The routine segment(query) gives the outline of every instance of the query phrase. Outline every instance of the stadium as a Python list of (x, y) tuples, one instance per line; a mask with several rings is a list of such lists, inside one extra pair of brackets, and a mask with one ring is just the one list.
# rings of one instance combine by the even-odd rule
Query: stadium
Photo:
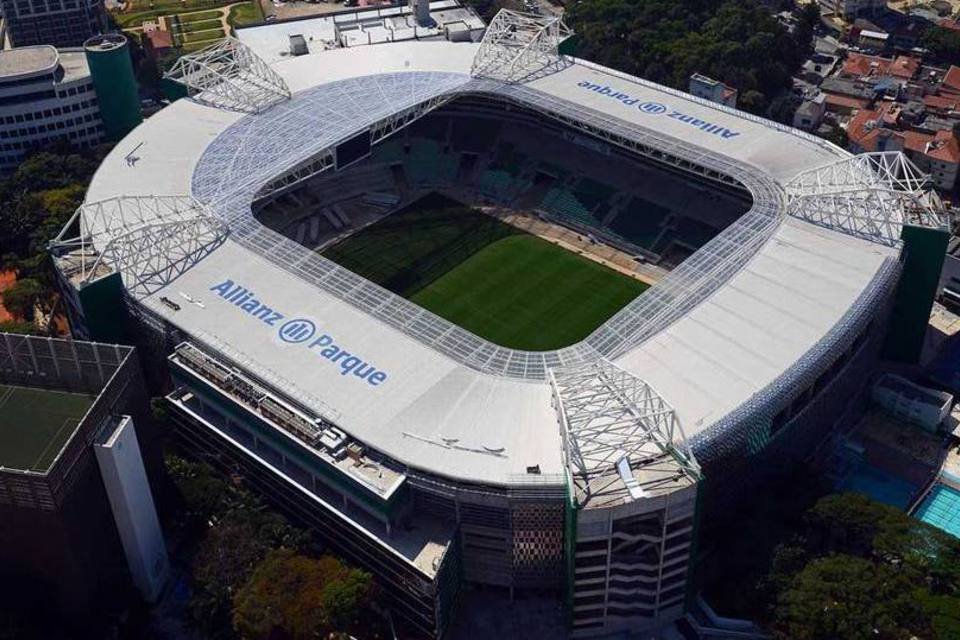
[(152, 375), (164, 383), (182, 444), (254, 486), (297, 519), (315, 528), (340, 553), (375, 574), (403, 637), (443, 637), (465, 585), (555, 593), (565, 602), (573, 637), (658, 627), (682, 618), (692, 603), (690, 566), (700, 523), (744, 499), (772, 464), (807, 455), (863, 386), (886, 340), (909, 350), (927, 320), (897, 310), (904, 296), (934, 295), (928, 272), (946, 232), (944, 213), (926, 178), (898, 152), (856, 156), (801, 132), (563, 54), (569, 32), (560, 20), (503, 11), (478, 42), (404, 41), (281, 57), (232, 39), (181, 59), (169, 75), (187, 94), (145, 122), (117, 145), (96, 173), (81, 209), (52, 246), (75, 335), (111, 343), (133, 334)]

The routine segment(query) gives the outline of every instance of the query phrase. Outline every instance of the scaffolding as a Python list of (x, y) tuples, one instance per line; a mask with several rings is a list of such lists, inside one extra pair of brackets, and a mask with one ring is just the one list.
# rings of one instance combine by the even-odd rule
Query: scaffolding
[(163, 77), (186, 86), (189, 96), (199, 102), (223, 109), (255, 113), (259, 113), (278, 103), (292, 98), (290, 90), (281, 76), (244, 44), (232, 37), (228, 37), (198, 51), (181, 57)]
[(549, 16), (536, 15), (501, 9), (487, 28), (473, 62), (471, 76), (492, 79), (510, 83), (525, 82), (560, 68), (566, 63), (559, 52), (559, 45), (574, 33), (563, 23), (561, 15)]
[(934, 191), (929, 176), (921, 171), (902, 152), (876, 152), (857, 155), (802, 172), (786, 184), (789, 214), (812, 223), (893, 247), (898, 242), (904, 224), (946, 229), (947, 221), (944, 206)]
[(205, 206), (189, 196), (123, 196), (85, 204), (79, 207), (60, 233), (49, 246), (64, 274), (79, 287), (108, 273), (119, 272), (128, 291), (136, 297), (142, 297), (167, 285), (210, 253), (226, 239), (228, 228), (224, 222), (211, 215)]
[[(673, 409), (649, 384), (601, 357), (592, 362), (549, 371), (549, 379), (562, 431), (565, 459), (576, 489), (576, 499), (580, 505), (613, 494), (628, 494), (634, 498), (673, 486), (676, 480), (683, 477), (699, 479), (700, 470)], [(642, 469), (644, 473), (634, 478), (637, 469)]]

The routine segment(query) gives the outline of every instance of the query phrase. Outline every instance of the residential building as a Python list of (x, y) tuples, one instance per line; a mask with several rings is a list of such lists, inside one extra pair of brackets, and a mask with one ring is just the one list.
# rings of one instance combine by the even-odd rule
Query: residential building
[(690, 78), (688, 92), (693, 95), (717, 103), (725, 105), (732, 108), (736, 107), (738, 95), (738, 91), (721, 82), (695, 72)]
[(103, 32), (106, 28), (106, 18), (102, 0), (0, 0), (0, 8), (5, 19), (8, 35), (14, 46), (50, 45), (58, 47), (77, 47), (90, 37)]
[(943, 190), (951, 190), (956, 184), (958, 169), (960, 165), (960, 146), (952, 130), (939, 130), (934, 134), (911, 130), (900, 130), (900, 105), (887, 103), (875, 109), (860, 109), (846, 126), (851, 148), (855, 152), (892, 151), (901, 150), (920, 168), (929, 173), (936, 186)]
[(99, 103), (83, 49), (60, 49), (47, 45), (0, 50), (0, 172), (11, 172), (32, 149), (63, 139), (78, 147), (98, 145), (105, 138)]
[(873, 14), (885, 10), (886, 6), (885, 0), (820, 0), (820, 10), (835, 14), (845, 19), (849, 20), (865, 14)]
[(810, 131), (814, 130), (819, 126), (823, 119), (826, 109), (826, 94), (819, 93), (812, 98), (804, 100), (795, 112), (793, 126), (799, 129)]
[(957, 183), (958, 167), (960, 167), (960, 148), (956, 135), (951, 131), (940, 130), (934, 136), (914, 131), (904, 131), (905, 143), (904, 148), (906, 155), (912, 159), (918, 167), (930, 174), (936, 186), (943, 190), (952, 190)]

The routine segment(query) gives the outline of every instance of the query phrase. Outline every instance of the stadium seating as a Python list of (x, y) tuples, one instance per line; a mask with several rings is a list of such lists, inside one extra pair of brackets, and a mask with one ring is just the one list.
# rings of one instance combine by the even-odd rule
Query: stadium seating
[(404, 143), (402, 138), (398, 135), (394, 135), (378, 145), (372, 148), (372, 154), (377, 163), (390, 164), (402, 162), (405, 160)]
[(569, 219), (575, 222), (589, 226), (596, 226), (597, 222), (576, 196), (567, 189), (562, 187), (552, 187), (545, 194), (539, 207), (551, 215)]
[(479, 180), (479, 187), (482, 194), (498, 202), (506, 202), (512, 198), (514, 187), (514, 178), (506, 171), (495, 169), (487, 169), (481, 173)]
[(451, 144), (454, 150), (462, 152), (485, 153), (493, 149), (498, 139), (501, 128), (501, 122), (484, 118), (471, 118), (468, 122), (457, 118), (453, 118), (453, 127), (451, 131)]
[(603, 184), (589, 178), (582, 178), (577, 183), (573, 191), (573, 193), (579, 202), (587, 209), (594, 212), (600, 205), (607, 202), (616, 192), (614, 188), (606, 184)]
[(420, 185), (444, 185), (453, 182), (456, 176), (457, 167), (459, 163), (459, 154), (443, 153), (440, 144), (433, 140), (418, 138), (411, 139), (410, 152), (407, 157), (405, 165), (409, 179), (412, 183)]
[(670, 215), (670, 210), (636, 197), (631, 199), (626, 208), (615, 215), (609, 223), (610, 229), (623, 238), (632, 243), (649, 250), (653, 250), (658, 239), (664, 231), (664, 224)]

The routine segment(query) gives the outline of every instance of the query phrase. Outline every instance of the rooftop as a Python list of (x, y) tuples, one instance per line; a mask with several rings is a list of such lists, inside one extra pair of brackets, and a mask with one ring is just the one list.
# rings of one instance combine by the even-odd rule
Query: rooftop
[(941, 92), (960, 93), (960, 67), (951, 65), (944, 77), (941, 87), (940, 86)]
[(432, 0), (430, 4), (432, 25), (425, 26), (417, 25), (410, 7), (406, 5), (381, 7), (375, 6), (332, 13), (320, 16), (294, 19), (237, 29), (237, 38), (269, 63), (290, 55), (290, 37), (298, 35), (303, 38), (310, 54), (334, 48), (422, 39), (445, 39), (448, 32), (475, 33), (478, 39), (486, 25), (472, 8), (462, 6), (459, 0)]
[[(642, 305), (618, 315), (630, 343), (601, 332), (619, 351), (609, 351), (617, 366), (646, 381), (672, 406), (691, 441), (794, 372), (892, 272), (899, 250), (783, 215), (780, 186), (807, 169), (850, 158), (846, 152), (806, 134), (582, 61), (514, 86), (470, 77), (477, 45), (442, 42), (404, 42), (285, 58), (271, 65), (289, 86), (294, 97), (254, 117), (181, 99), (155, 115), (114, 148), (96, 174), (87, 195), (88, 202), (114, 197), (193, 192), (232, 227), (229, 239), (177, 277), (140, 299), (141, 304), (215, 351), (222, 352), (317, 415), (327, 417), (354, 438), (406, 465), (448, 477), (502, 485), (529, 478), (527, 469), (538, 464), (543, 480), (563, 484), (562, 440), (548, 385), (543, 380), (544, 366), (555, 366), (561, 356), (575, 363), (587, 349), (536, 353), (498, 350), (337, 270), (295, 243), (285, 241), (253, 219), (249, 204), (257, 189), (285, 169), (296, 167), (352, 134), (410, 106), (453, 93), (484, 90), (574, 120), (576, 116), (639, 143), (666, 149), (752, 186), (754, 236), (718, 236), (716, 247), (740, 246), (735, 270), (710, 272), (714, 252), (698, 252), (674, 272), (684, 291), (657, 283), (665, 298), (691, 301), (660, 326), (655, 296), (641, 295)], [(227, 278), (259, 294), (269, 306), (293, 317), (316, 318), (319, 329), (390, 376), (377, 387), (343, 376), (307, 346), (279, 343), (273, 330), (210, 291)], [(160, 303), (159, 297), (182, 298), (181, 293), (201, 302), (174, 311)], [(697, 285), (705, 273), (718, 288), (693, 299), (681, 296), (707, 291)], [(635, 105), (651, 101), (665, 110), (647, 113)], [(139, 161), (133, 166), (124, 160), (135, 148)], [(684, 115), (684, 120), (664, 115), (669, 109)], [(305, 142), (303, 130), (318, 132)]]
[(51, 72), (56, 68), (59, 56), (56, 48), (49, 45), (32, 46), (9, 49), (0, 51), (0, 82), (17, 78)]
[(79, 425), (81, 420), (95, 400), (95, 396), (25, 387), (0, 385), (0, 467), (45, 473)]

